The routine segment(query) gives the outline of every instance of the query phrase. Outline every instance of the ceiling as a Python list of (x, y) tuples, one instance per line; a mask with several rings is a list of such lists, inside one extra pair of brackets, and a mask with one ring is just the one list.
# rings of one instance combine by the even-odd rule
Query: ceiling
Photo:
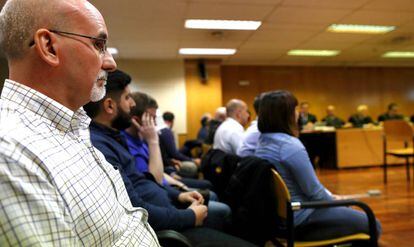
[[(414, 51), (414, 0), (408, 0), (129, 0), (92, 0), (91, 2), (103, 13), (110, 35), (109, 45), (118, 48), (120, 58), (131, 59), (171, 59), (190, 58), (194, 57), (178, 55), (178, 48), (237, 48), (237, 53), (233, 56), (212, 58), (222, 58), (224, 64), (275, 65), (317, 65), (364, 66), (414, 66), (414, 58), (382, 58), (381, 55), (386, 51)], [(257, 31), (221, 31), (184, 29), (184, 21), (189, 18), (198, 19), (256, 20), (264, 22)], [(386, 25), (396, 25), (397, 29), (389, 33), (380, 35), (364, 34), (342, 34), (325, 32), (326, 28), (332, 23)], [(342, 50), (339, 56), (327, 58), (313, 57), (295, 57), (285, 55), (289, 49), (329, 49)]]

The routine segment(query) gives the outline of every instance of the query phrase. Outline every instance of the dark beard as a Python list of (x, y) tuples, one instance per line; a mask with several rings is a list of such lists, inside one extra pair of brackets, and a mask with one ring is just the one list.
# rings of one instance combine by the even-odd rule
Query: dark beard
[(118, 113), (116, 117), (112, 120), (111, 126), (119, 131), (124, 130), (131, 126), (132, 122), (131, 121), (131, 116), (120, 108), (118, 106)]

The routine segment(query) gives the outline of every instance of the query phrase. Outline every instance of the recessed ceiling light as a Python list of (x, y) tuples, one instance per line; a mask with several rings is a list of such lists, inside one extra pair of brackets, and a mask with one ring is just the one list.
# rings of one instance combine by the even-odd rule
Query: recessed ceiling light
[(337, 50), (290, 50), (288, 53), (288, 55), (295, 56), (335, 56), (339, 54), (341, 52)]
[(382, 57), (389, 58), (414, 58), (414, 52), (406, 51), (391, 51), (383, 54)]
[(179, 50), (179, 54), (186, 55), (232, 55), (236, 53), (236, 49), (225, 49), (207, 48), (180, 48)]
[(230, 20), (217, 20), (197, 19), (189, 19), (185, 21), (185, 26), (186, 28), (195, 29), (214, 29), (235, 30), (256, 30), (260, 27), (261, 23), (260, 21), (252, 21)]
[(396, 26), (386, 26), (368, 25), (364, 25), (344, 24), (333, 24), (327, 28), (327, 31), (331, 32), (350, 33), (358, 33), (377, 34), (381, 34), (389, 32), (395, 30)]
[(113, 47), (108, 47), (107, 49), (110, 54), (113, 55), (117, 55), (118, 53), (118, 49)]

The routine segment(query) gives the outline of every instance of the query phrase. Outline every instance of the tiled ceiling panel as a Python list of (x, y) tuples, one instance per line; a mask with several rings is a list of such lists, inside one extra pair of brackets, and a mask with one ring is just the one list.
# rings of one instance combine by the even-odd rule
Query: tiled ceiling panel
[(188, 7), (188, 11), (185, 17), (193, 19), (218, 19), (237, 20), (241, 19), (250, 20), (261, 20), (273, 10), (273, 5), (241, 4), (240, 3), (236, 4), (222, 3), (224, 4), (216, 3), (208, 3), (204, 2), (200, 2), (190, 3)]
[[(118, 48), (120, 58), (143, 59), (181, 59), (194, 56), (183, 56), (178, 54), (178, 49), (186, 47), (197, 48), (236, 48), (238, 53), (229, 57), (222, 56), (214, 57), (223, 59), (223, 63), (231, 64), (330, 65), (361, 66), (366, 65), (389, 66), (414, 66), (414, 59), (386, 59), (381, 57), (383, 52), (394, 50), (414, 51), (414, 0), (150, 0), (136, 0), (132, 1), (122, 0), (113, 1), (107, 0), (90, 0), (103, 14), (109, 30), (109, 45)], [(225, 31), (185, 29), (184, 24), (186, 18), (258, 20), (262, 21), (262, 25), (257, 31)], [(396, 25), (397, 30), (381, 35), (328, 33), (325, 28), (334, 23), (366, 24), (379, 25)], [(286, 55), (290, 49), (333, 49), (342, 51), (338, 56), (330, 58), (291, 57)], [(0, 7), (6, 1), (0, 0)]]

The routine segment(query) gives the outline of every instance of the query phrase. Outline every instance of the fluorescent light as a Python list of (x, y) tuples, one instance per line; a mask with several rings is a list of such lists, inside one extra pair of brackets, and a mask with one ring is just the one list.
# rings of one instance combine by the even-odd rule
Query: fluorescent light
[(257, 30), (261, 24), (261, 22), (259, 21), (252, 21), (230, 20), (217, 20), (197, 19), (189, 19), (185, 21), (185, 26), (186, 28), (195, 29), (211, 29), (238, 30)]
[(341, 52), (337, 50), (290, 50), (288, 53), (288, 55), (295, 56), (335, 56), (339, 54)]
[(327, 31), (331, 32), (352, 33), (358, 33), (377, 34), (381, 34), (389, 32), (395, 30), (396, 26), (384, 26), (368, 25), (364, 25), (344, 24), (333, 24), (327, 28)]
[(205, 48), (180, 48), (179, 50), (179, 54), (186, 55), (232, 55), (236, 53), (236, 49), (223, 49)]
[(383, 54), (382, 57), (391, 58), (414, 58), (414, 52), (404, 51), (391, 51)]
[(110, 54), (113, 55), (117, 55), (118, 53), (118, 49), (113, 47), (108, 47), (107, 49)]

